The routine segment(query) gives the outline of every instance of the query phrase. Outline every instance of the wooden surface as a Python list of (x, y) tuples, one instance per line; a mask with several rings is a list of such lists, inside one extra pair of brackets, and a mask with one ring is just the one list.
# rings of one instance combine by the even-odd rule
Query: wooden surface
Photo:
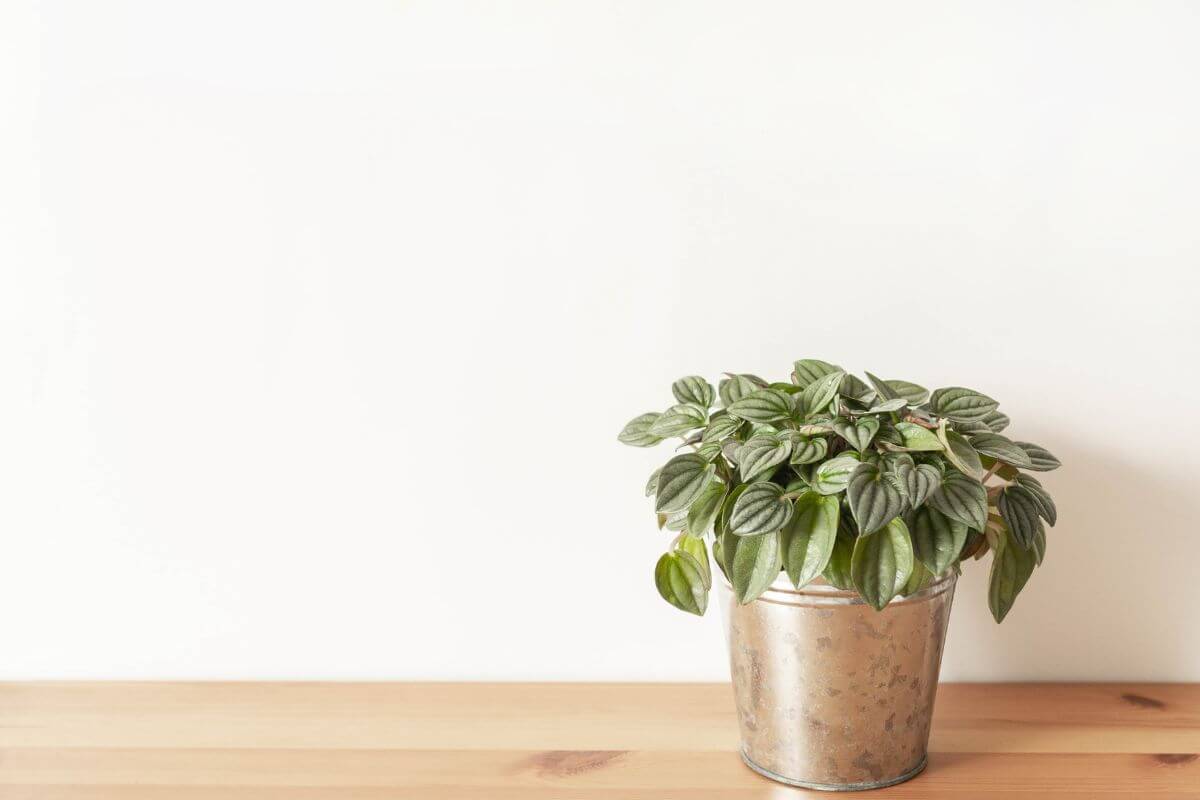
[[(736, 756), (736, 726), (729, 687), (722, 685), (570, 684), (304, 684), (41, 683), (0, 685), (0, 800), (88, 800), (170, 798), (181, 800), (296, 800), (440, 798), (566, 800), (782, 798), (831, 795), (785, 788), (750, 773)], [(1200, 798), (1200, 684), (944, 684), (939, 690), (928, 769), (914, 780), (888, 790), (840, 795), (847, 798)]]

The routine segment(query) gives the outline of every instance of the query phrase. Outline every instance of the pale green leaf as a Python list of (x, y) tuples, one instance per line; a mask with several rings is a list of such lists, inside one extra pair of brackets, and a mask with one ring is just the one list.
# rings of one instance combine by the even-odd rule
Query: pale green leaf
[(898, 422), (895, 426), (903, 441), (903, 448), (910, 451), (935, 451), (942, 450), (943, 446), (934, 432), (920, 425), (909, 422)]
[(702, 433), (702, 441), (706, 443), (723, 440), (736, 433), (740, 427), (744, 424), (742, 420), (725, 412), (717, 412), (712, 417)]
[(830, 495), (836, 494), (847, 488), (851, 474), (860, 462), (857, 456), (850, 453), (845, 453), (822, 463), (816, 467), (813, 473), (812, 484), (814, 489), (821, 494)]
[(618, 436), (619, 441), (628, 445), (640, 447), (646, 447), (655, 445), (662, 441), (662, 437), (651, 433), (651, 428), (659, 419), (662, 415), (657, 412), (649, 412), (640, 415), (627, 423)]
[(684, 534), (677, 541), (675, 547), (678, 551), (687, 553), (693, 557), (701, 570), (705, 589), (711, 589), (712, 583), (712, 577), (706, 544), (700, 536)]
[(791, 401), (788, 394), (772, 389), (759, 389), (737, 401), (728, 407), (729, 414), (742, 419), (761, 423), (771, 422), (787, 418), (792, 412)]
[(687, 531), (694, 536), (703, 536), (712, 525), (720, 509), (726, 493), (726, 486), (715, 478), (705, 488), (687, 510)]
[(694, 404), (708, 410), (715, 400), (715, 393), (712, 385), (700, 376), (687, 376), (676, 381), (672, 386), (672, 393), (680, 404)]
[(904, 454), (893, 461), (893, 471), (896, 477), (898, 487), (910, 506), (915, 509), (920, 507), (928, 497), (941, 483), (941, 472), (938, 467), (931, 464), (916, 464), (910, 455)]
[(1010, 418), (1001, 412), (997, 411), (992, 411), (981, 419), (989, 428), (992, 432), (999, 433), (1003, 431), (1010, 424)]
[(794, 363), (794, 369), (792, 375), (792, 381), (802, 389), (819, 379), (832, 373), (840, 372), (841, 368), (827, 362), (814, 359), (802, 359)]
[(655, 469), (647, 481), (645, 488), (645, 496), (648, 497), (655, 495), (657, 491), (657, 487), (659, 476), (661, 469)]
[(675, 607), (696, 615), (703, 615), (706, 609), (708, 596), (699, 564), (689, 553), (677, 551), (664, 554), (659, 560), (655, 569), (655, 584), (661, 596)]
[(719, 382), (719, 395), (723, 405), (727, 407), (762, 387), (747, 375), (733, 375)]
[(939, 416), (955, 421), (980, 420), (998, 407), (998, 402), (987, 396), (973, 390), (960, 387), (949, 387), (936, 390), (931, 395), (930, 402), (933, 412)]
[(792, 437), (792, 451), (790, 463), (796, 465), (810, 464), (824, 459), (828, 450), (828, 442), (825, 438), (804, 436), (798, 433)]
[(673, 406), (665, 412), (651, 425), (649, 432), (653, 435), (664, 438), (681, 435), (697, 428), (703, 427), (707, 420), (707, 413), (705, 409), (693, 404), (686, 403)]
[(955, 431), (948, 429), (944, 423), (938, 427), (937, 436), (943, 446), (944, 453), (949, 461), (961, 472), (973, 477), (978, 478), (984, 474), (984, 469), (978, 454), (965, 437)]

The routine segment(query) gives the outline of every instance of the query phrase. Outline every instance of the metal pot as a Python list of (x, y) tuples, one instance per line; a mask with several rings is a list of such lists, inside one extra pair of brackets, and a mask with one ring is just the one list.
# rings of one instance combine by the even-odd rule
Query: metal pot
[(744, 606), (737, 604), (727, 583), (719, 582), (744, 761), (751, 769), (779, 782), (812, 789), (844, 791), (883, 787), (907, 780), (924, 769), (939, 670), (956, 579), (953, 572), (910, 596), (896, 598), (881, 611), (876, 611), (853, 592), (840, 590), (819, 579), (797, 591), (783, 573), (761, 597)]

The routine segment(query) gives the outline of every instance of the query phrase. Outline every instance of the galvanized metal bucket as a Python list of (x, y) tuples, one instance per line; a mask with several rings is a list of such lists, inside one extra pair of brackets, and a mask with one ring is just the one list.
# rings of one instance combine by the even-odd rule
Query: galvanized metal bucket
[(722, 580), (719, 584), (744, 761), (754, 771), (779, 782), (812, 789), (845, 791), (884, 787), (907, 780), (924, 769), (939, 670), (956, 579), (952, 573), (911, 596), (897, 598), (878, 613), (855, 594), (818, 581), (796, 590), (784, 574), (758, 599), (744, 606), (736, 603), (729, 585)]

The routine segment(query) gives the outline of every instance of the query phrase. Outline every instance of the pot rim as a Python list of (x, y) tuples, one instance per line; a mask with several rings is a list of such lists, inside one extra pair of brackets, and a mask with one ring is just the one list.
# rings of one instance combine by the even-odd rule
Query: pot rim
[[(865, 605), (866, 601), (856, 591), (839, 589), (819, 577), (799, 589), (795, 588), (784, 571), (763, 594), (754, 601), (783, 605), (812, 607), (825, 606)], [(952, 570), (912, 595), (894, 597), (885, 607), (926, 601), (953, 588), (957, 579), (956, 573)], [(726, 591), (732, 594), (733, 588), (722, 574), (718, 584)]]

